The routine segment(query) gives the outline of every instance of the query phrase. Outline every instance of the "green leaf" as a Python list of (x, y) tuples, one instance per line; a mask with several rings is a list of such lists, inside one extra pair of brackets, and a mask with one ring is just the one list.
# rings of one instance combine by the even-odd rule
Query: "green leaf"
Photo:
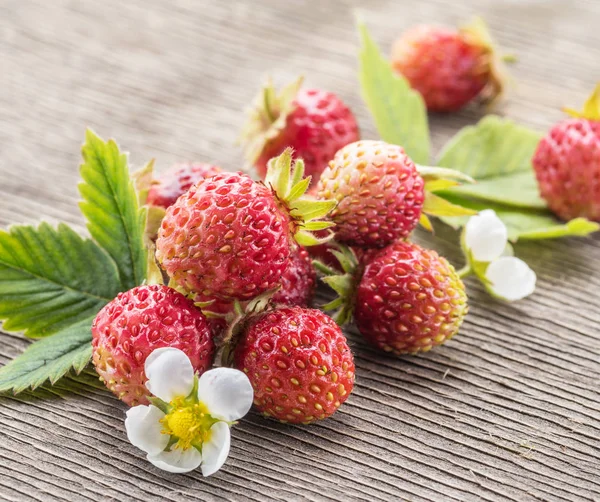
[(460, 171), (476, 179), (478, 183), (474, 185), (463, 185), (439, 192), (444, 198), (448, 193), (457, 194), (518, 207), (538, 209), (544, 208), (545, 204), (540, 197), (531, 164), (531, 160), (541, 136), (536, 132), (505, 119), (495, 116), (485, 116), (477, 125), (465, 127), (451, 139), (440, 154), (438, 165)]
[(384, 141), (402, 146), (415, 163), (428, 164), (430, 157), (430, 144), (427, 113), (424, 102), (419, 93), (411, 89), (405, 78), (394, 73), (390, 65), (370, 36), (365, 25), (359, 21), (358, 26), (362, 46), (359, 56), (360, 67), (359, 76), (362, 96), (370, 111), (380, 135)]
[(536, 209), (544, 209), (547, 207), (545, 202), (538, 194), (538, 185), (533, 171), (524, 171), (496, 178), (486, 179), (473, 185), (468, 185), (452, 188), (447, 193), (446, 189), (436, 192), (443, 196), (449, 193), (459, 193), (466, 196), (517, 207)]
[(34, 389), (48, 380), (53, 384), (72, 369), (78, 374), (83, 370), (88, 363), (92, 355), (91, 336), (91, 324), (93, 318), (89, 317), (64, 329), (52, 336), (31, 344), (23, 353), (0, 369), (0, 392), (5, 392), (11, 390), (16, 394), (28, 388)]
[[(514, 241), (521, 239), (547, 239), (574, 236), (586, 236), (600, 229), (600, 224), (581, 218), (577, 218), (566, 223), (560, 221), (548, 210), (531, 210), (491, 203), (483, 201), (464, 198), (454, 194), (448, 199), (453, 203), (479, 211), (485, 209), (493, 209), (507, 227), (509, 240)], [(455, 228), (460, 228), (468, 221), (468, 217), (440, 217), (443, 221)]]
[(133, 172), (130, 176), (133, 181), (135, 190), (138, 197), (138, 203), (141, 207), (146, 204), (147, 197), (153, 181), (153, 172), (155, 160), (153, 159), (141, 168)]
[(96, 314), (100, 308), (113, 299), (121, 289), (116, 267), (106, 252), (91, 240), (85, 240), (65, 224), (60, 224), (56, 230), (47, 223), (41, 223), (37, 229), (31, 226), (13, 226), (7, 231), (0, 231), (0, 319), (4, 320), (3, 329), (9, 331), (25, 331), (25, 335), (31, 337), (47, 336)]
[(462, 204), (455, 204), (437, 195), (430, 192), (425, 192), (425, 198), (422, 210), (428, 215), (437, 216), (470, 216), (475, 214), (477, 212), (467, 207), (463, 207)]
[(81, 210), (88, 221), (88, 229), (93, 238), (104, 248), (116, 263), (122, 288), (127, 290), (143, 283), (146, 278), (147, 252), (144, 242), (144, 231), (146, 220), (146, 210), (139, 205), (133, 181), (130, 177), (126, 155), (120, 152), (119, 148), (113, 140), (105, 142), (89, 129), (86, 132), (86, 141), (82, 149), (84, 162), (81, 166), (81, 175), (84, 181), (78, 186), (84, 201), (80, 203)]

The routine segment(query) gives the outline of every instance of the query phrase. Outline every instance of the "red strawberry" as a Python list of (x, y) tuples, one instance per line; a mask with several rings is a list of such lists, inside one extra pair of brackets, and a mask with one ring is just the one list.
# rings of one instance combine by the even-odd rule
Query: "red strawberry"
[(353, 388), (355, 368), (352, 355), (342, 331), (331, 318), (317, 310), (295, 307), (269, 311), (250, 319), (242, 332), (243, 337), (235, 350), (235, 366), (247, 374), (254, 388), (254, 404), (263, 414), (284, 422), (305, 424), (331, 416), (347, 398)]
[(383, 350), (397, 354), (424, 352), (452, 337), (456, 334), (468, 310), (464, 286), (454, 268), (434, 251), (425, 249), (411, 242), (399, 241), (370, 256), (367, 263), (359, 266), (353, 258), (355, 269), (345, 276), (328, 276), (323, 279), (339, 293), (342, 301), (336, 300), (326, 307), (339, 305), (343, 300), (345, 304), (339, 315), (340, 322), (345, 322), (353, 314), (358, 329), (366, 339)]
[(544, 138), (540, 141), (532, 161), (536, 174), (541, 194), (552, 211), (563, 220), (569, 220), (578, 217), (583, 217), (600, 222), (600, 83), (585, 106), (583, 113), (569, 112), (579, 118), (569, 119), (556, 124)]
[(287, 268), (294, 238), (300, 244), (310, 245), (319, 243), (309, 232), (324, 228), (328, 223), (309, 221), (314, 218), (323, 218), (336, 202), (312, 201), (301, 197), (308, 186), (308, 179), (303, 179), (303, 163), (299, 159), (292, 168), (290, 149), (282, 155), (274, 160), (265, 184), (258, 183), (242, 173), (222, 173), (202, 181), (193, 187), (168, 208), (158, 233), (156, 257), (170, 277), (181, 287), (189, 292), (226, 301), (245, 301), (276, 287)]
[(192, 185), (206, 178), (211, 177), (221, 172), (220, 168), (214, 165), (194, 162), (187, 162), (173, 165), (165, 172), (155, 180), (153, 181), (147, 197), (147, 204), (167, 208), (175, 202), (179, 196), (186, 192)]
[(408, 157), (402, 147), (379, 141), (361, 141), (350, 144), (338, 151), (328, 167), (322, 174), (317, 189), (317, 199), (336, 199), (338, 204), (329, 217), (336, 223), (335, 232), (336, 240), (357, 246), (382, 247), (400, 238), (408, 236), (418, 223), (424, 201), (424, 182), (412, 160)]
[(335, 94), (317, 89), (301, 89), (302, 78), (286, 87), (277, 96), (271, 82), (263, 89), (250, 116), (243, 135), (248, 161), (255, 165), (261, 178), (266, 175), (267, 165), (270, 158), (278, 155), (287, 147), (292, 147), (296, 155), (304, 160), (306, 167), (306, 174), (316, 180), (336, 151), (345, 145), (359, 139), (358, 125), (352, 113)]
[(137, 287), (119, 295), (99, 312), (92, 325), (93, 362), (101, 379), (113, 393), (129, 405), (148, 404), (144, 363), (153, 350), (163, 347), (173, 347), (182, 350), (190, 359), (195, 370), (200, 373), (211, 367), (214, 348), (206, 319), (193, 303), (175, 290), (162, 285), (150, 285)]
[[(280, 279), (280, 288), (271, 298), (271, 303), (282, 306), (308, 306), (312, 298), (316, 282), (316, 274), (310, 257), (306, 249), (300, 246), (295, 246), (290, 255), (288, 265)], [(197, 306), (201, 307), (206, 315), (215, 335), (220, 336), (227, 326), (227, 315), (233, 312), (235, 304), (197, 294), (194, 298)]]
[(502, 63), (495, 54), (493, 44), (484, 22), (477, 18), (472, 24), (455, 32), (436, 26), (418, 26), (405, 33), (393, 46), (391, 59), (393, 68), (404, 76), (413, 88), (421, 94), (429, 111), (449, 112), (458, 110), (478, 96), (490, 100), (501, 94), (503, 85)]
[(289, 264), (281, 279), (281, 288), (272, 298), (273, 303), (289, 306), (301, 306), (306, 307), (310, 303), (316, 282), (316, 275), (311, 258), (306, 249), (298, 245), (291, 253)]

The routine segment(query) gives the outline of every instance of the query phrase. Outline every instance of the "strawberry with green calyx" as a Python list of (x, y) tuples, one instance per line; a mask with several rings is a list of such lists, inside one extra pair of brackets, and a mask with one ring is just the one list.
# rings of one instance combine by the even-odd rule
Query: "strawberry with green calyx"
[(346, 146), (338, 151), (321, 176), (317, 189), (317, 199), (328, 200), (333, 198), (339, 203), (330, 215), (335, 225), (335, 239), (350, 246), (383, 247), (410, 234), (419, 222), (430, 229), (431, 225), (424, 213), (441, 216), (472, 215), (474, 211), (453, 205), (432, 192), (457, 184), (457, 180), (473, 181), (466, 175), (449, 169), (416, 166), (402, 147), (379, 141), (363, 140)]
[(477, 18), (457, 32), (434, 26), (419, 26), (408, 32), (395, 43), (392, 52), (392, 66), (406, 77), (413, 88), (421, 93), (429, 110), (439, 112), (449, 112), (458, 110), (476, 98), (486, 102), (493, 102), (502, 96), (507, 78), (507, 73), (503, 61), (513, 59), (509, 56), (499, 56), (485, 23), (481, 18)]
[(285, 307), (266, 311), (250, 318), (245, 322), (242, 336), (234, 351), (234, 366), (248, 375), (254, 391), (254, 406), (264, 415), (283, 422), (308, 424), (331, 416), (348, 397), (353, 389), (355, 368), (352, 353), (341, 330), (334, 320), (318, 310), (296, 307)]
[(227, 327), (217, 341), (219, 352), (216, 359), (224, 366), (232, 366), (244, 372), (250, 380), (255, 393), (254, 406), (265, 415), (283, 422), (307, 424), (331, 416), (347, 398), (353, 388), (355, 370), (352, 353), (340, 328), (333, 319), (318, 310), (296, 306), (292, 307), (276, 305), (273, 300), (278, 291), (272, 290), (246, 303), (234, 302), (233, 309), (225, 317)]
[(476, 98), (489, 102), (496, 100), (502, 95), (507, 77), (503, 58), (499, 55), (485, 23), (481, 18), (475, 18), (472, 22), (456, 31), (446, 29), (442, 27), (425, 25), (413, 28), (396, 41), (392, 49), (391, 61), (393, 68), (407, 79), (412, 87), (422, 95), (428, 110), (438, 112), (450, 112), (458, 110)]
[(335, 205), (335, 201), (313, 200), (304, 196), (310, 182), (310, 178), (303, 178), (304, 165), (301, 159), (293, 163), (291, 149), (286, 149), (282, 155), (271, 160), (265, 183), (256, 182), (243, 173), (222, 173), (199, 182), (168, 208), (158, 233), (156, 257), (170, 278), (187, 292), (226, 301), (248, 300), (277, 286), (289, 263), (290, 254), (295, 245), (294, 241), (303, 246), (315, 245), (327, 240), (329, 236), (318, 238), (311, 232), (329, 228), (333, 223), (323, 220)]
[(562, 121), (555, 125), (540, 142), (532, 160), (542, 198), (546, 201), (550, 209), (560, 218), (566, 221), (579, 217), (583, 217), (600, 222), (600, 84), (598, 84), (581, 112), (570, 109), (565, 109), (573, 118)]
[(449, 339), (457, 333), (468, 310), (464, 286), (454, 268), (434, 251), (425, 249), (409, 241), (398, 241), (369, 256), (360, 264), (349, 247), (335, 253), (344, 270), (344, 274), (335, 274), (333, 270), (314, 264), (326, 275), (323, 279), (339, 296), (323, 308), (330, 310), (337, 309), (336, 320), (343, 324), (353, 318), (358, 329), (368, 341), (387, 352), (398, 354), (425, 352)]
[(335, 94), (321, 90), (301, 88), (303, 79), (299, 78), (277, 93), (270, 80), (258, 97), (242, 134), (248, 162), (255, 165), (261, 178), (265, 176), (269, 159), (280, 154), (287, 147), (292, 147), (297, 155), (305, 160), (307, 175), (312, 176), (314, 183), (337, 150), (346, 144), (358, 140), (359, 136), (357, 123), (352, 113)]

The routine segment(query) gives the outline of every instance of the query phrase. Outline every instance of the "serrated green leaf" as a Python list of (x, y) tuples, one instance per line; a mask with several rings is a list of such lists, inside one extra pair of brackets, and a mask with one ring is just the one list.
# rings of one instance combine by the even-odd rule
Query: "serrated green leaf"
[(7, 231), (0, 231), (0, 319), (4, 320), (3, 329), (9, 331), (25, 331), (25, 335), (31, 337), (47, 336), (96, 314), (100, 308), (113, 299), (121, 289), (116, 266), (107, 253), (91, 240), (82, 238), (64, 223), (55, 228), (46, 223), (41, 223), (37, 229), (31, 226), (13, 226)]
[[(448, 199), (452, 202), (479, 211), (485, 209), (493, 209), (507, 227), (509, 239), (514, 242), (520, 239), (547, 239), (574, 236), (586, 236), (600, 229), (600, 224), (581, 218), (577, 218), (566, 223), (560, 221), (548, 210), (531, 210), (491, 203), (484, 201), (469, 199), (454, 194)], [(443, 221), (455, 228), (460, 228), (468, 221), (468, 217), (440, 217)]]
[(116, 264), (121, 284), (123, 290), (127, 290), (143, 283), (146, 278), (147, 260), (147, 252), (144, 242), (144, 230), (146, 222), (146, 210), (139, 205), (133, 182), (129, 175), (127, 158), (112, 139), (106, 142), (89, 129), (86, 132), (86, 141), (82, 148), (83, 162), (80, 170), (83, 181), (79, 186), (80, 192), (84, 200), (80, 204), (81, 211), (88, 221), (88, 229), (93, 238), (106, 250)]
[(91, 336), (91, 328), (92, 318), (87, 318), (60, 331), (51, 337), (45, 338), (32, 344), (19, 356), (0, 369), (0, 392), (11, 391), (16, 394), (29, 388), (34, 389), (38, 387), (48, 380), (53, 384), (72, 369), (77, 373), (81, 372), (88, 363), (92, 355)]
[(477, 183), (473, 185), (464, 185), (446, 190), (440, 193), (445, 199), (448, 193), (459, 194), (484, 200), (520, 207), (538, 209), (546, 207), (540, 197), (531, 166), (531, 160), (541, 136), (539, 133), (497, 116), (486, 116), (474, 126), (465, 127), (451, 139), (441, 152), (437, 165), (460, 171), (476, 179)]
[(379, 133), (383, 140), (390, 143), (402, 146), (415, 163), (426, 164), (430, 161), (430, 142), (427, 113), (424, 102), (420, 94), (412, 89), (405, 78), (394, 73), (390, 65), (370, 36), (366, 27), (363, 23), (359, 21), (358, 28), (361, 40), (361, 48), (359, 56), (360, 67), (359, 76), (362, 97), (368, 106)]

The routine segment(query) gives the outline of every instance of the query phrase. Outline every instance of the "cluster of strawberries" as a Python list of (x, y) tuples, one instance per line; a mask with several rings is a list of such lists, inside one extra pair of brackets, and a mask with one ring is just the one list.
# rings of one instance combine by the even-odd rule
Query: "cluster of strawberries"
[[(346, 399), (354, 387), (354, 357), (339, 326), (352, 319), (365, 338), (384, 351), (399, 354), (427, 351), (456, 334), (468, 310), (464, 286), (454, 268), (442, 257), (407, 240), (423, 216), (426, 182), (402, 147), (379, 141), (360, 141), (356, 119), (335, 94), (301, 87), (301, 79), (278, 92), (268, 84), (258, 99), (244, 132), (248, 158), (264, 181), (255, 181), (246, 174), (226, 172), (216, 166), (198, 163), (178, 164), (153, 183), (147, 203), (166, 210), (156, 237), (156, 258), (170, 285), (147, 285), (122, 293), (99, 313), (93, 324), (93, 360), (99, 374), (113, 392), (130, 405), (147, 404), (149, 397), (143, 363), (156, 348), (173, 347), (184, 351), (199, 374), (212, 366), (215, 358), (244, 372), (253, 386), (255, 407), (263, 414), (288, 423), (307, 423), (330, 416)], [(427, 27), (411, 31), (395, 45), (392, 63), (423, 95), (429, 110), (454, 111), (479, 95), (491, 99), (500, 92), (500, 79), (491, 45), (479, 25), (455, 33)], [(564, 127), (542, 143), (534, 161), (544, 196), (555, 197), (556, 172), (566, 154), (556, 145), (566, 133)], [(335, 321), (320, 310), (309, 308), (317, 278), (312, 258), (324, 281), (339, 295), (322, 310), (336, 310)], [(599, 144), (597, 127), (568, 124), (578, 135), (595, 134), (594, 146)], [(598, 220), (597, 206), (592, 204), (580, 208)], [(597, 182), (584, 188), (593, 195), (599, 191)], [(560, 215), (571, 216), (559, 205), (550, 203)], [(551, 160), (554, 151), (561, 162)]]
[[(147, 203), (166, 210), (156, 237), (156, 259), (169, 280), (169, 285), (145, 285), (121, 294), (99, 313), (93, 325), (94, 365), (108, 387), (130, 406), (149, 402), (143, 364), (154, 349), (167, 346), (184, 351), (199, 374), (211, 367), (218, 351), (221, 364), (230, 364), (246, 373), (254, 389), (254, 406), (264, 414), (286, 422), (305, 423), (330, 416), (351, 393), (354, 381), (354, 359), (339, 325), (322, 311), (309, 308), (317, 277), (309, 252), (323, 262), (317, 262), (326, 282), (340, 295), (325, 308), (339, 310), (336, 317), (340, 325), (352, 318), (365, 337), (383, 350), (400, 354), (430, 350), (456, 333), (467, 311), (465, 290), (453, 267), (443, 258), (406, 240), (421, 218), (426, 186), (416, 167), (401, 147), (378, 141), (358, 141), (358, 129), (352, 113), (334, 94), (296, 88), (294, 92), (277, 96), (269, 86), (253, 115), (247, 137), (251, 152), (259, 152), (254, 160), (265, 181), (256, 181), (241, 172), (229, 173), (209, 164), (179, 164), (153, 183)], [(275, 152), (282, 148), (284, 152), (263, 164), (263, 151)], [(313, 176), (304, 177), (306, 168)]]

